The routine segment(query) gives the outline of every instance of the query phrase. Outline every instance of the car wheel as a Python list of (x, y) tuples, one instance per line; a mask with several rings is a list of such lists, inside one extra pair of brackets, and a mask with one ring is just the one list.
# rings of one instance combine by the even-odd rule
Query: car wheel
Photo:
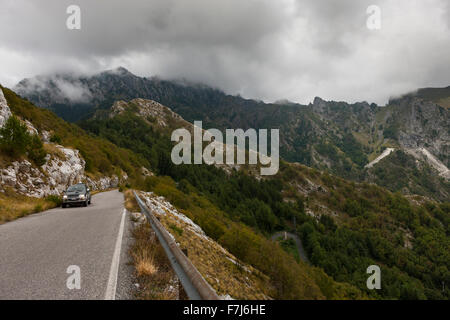
[(68, 206), (66, 204), (62, 204), (62, 208), (66, 208)]

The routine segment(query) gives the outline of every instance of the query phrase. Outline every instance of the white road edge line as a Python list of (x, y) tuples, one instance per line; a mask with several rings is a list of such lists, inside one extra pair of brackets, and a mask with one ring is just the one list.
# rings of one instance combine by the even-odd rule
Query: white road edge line
[(119, 267), (120, 255), (124, 228), (124, 224), (126, 213), (126, 209), (124, 209), (123, 212), (120, 224), (118, 236), (116, 242), (110, 270), (108, 282), (105, 295), (105, 300), (115, 300)]

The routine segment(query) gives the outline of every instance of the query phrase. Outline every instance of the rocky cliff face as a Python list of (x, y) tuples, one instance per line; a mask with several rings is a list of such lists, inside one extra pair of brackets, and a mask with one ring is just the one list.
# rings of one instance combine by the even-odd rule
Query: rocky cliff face
[(417, 98), (411, 98), (407, 97), (397, 102), (398, 107), (392, 109), (392, 116), (393, 121), (398, 127), (398, 143), (405, 148), (425, 148), (431, 153), (442, 161), (446, 166), (450, 166), (450, 134), (449, 130), (450, 126), (450, 112), (449, 110), (434, 103)]
[(149, 122), (154, 123), (161, 128), (166, 128), (170, 126), (169, 124), (175, 121), (185, 125), (189, 124), (183, 120), (181, 116), (174, 112), (169, 108), (155, 101), (144, 99), (138, 98), (132, 100), (128, 102), (122, 101), (116, 101), (112, 106), (110, 110), (109, 117), (111, 118), (115, 116), (123, 113), (127, 110), (131, 111)]
[(27, 160), (15, 161), (6, 167), (0, 169), (0, 182), (1, 180), (0, 192), (4, 192), (4, 189), (8, 187), (12, 188), (17, 192), (26, 196), (39, 198), (51, 195), (61, 195), (66, 188), (72, 184), (80, 182), (84, 182), (93, 190), (103, 190), (118, 187), (119, 183), (123, 182), (128, 179), (125, 173), (121, 180), (115, 175), (108, 177), (102, 177), (95, 179), (89, 177), (85, 175), (85, 162), (80, 155), (78, 150), (63, 147), (59, 145), (55, 145), (57, 152), (53, 154), (47, 154), (46, 163), (40, 167), (35, 166)]
[(0, 128), (3, 127), (6, 122), (11, 115), (11, 112), (3, 93), (3, 92), (0, 88)]
[(7, 167), (0, 170), (1, 175), (0, 177), (2, 184), (0, 191), (5, 187), (10, 187), (22, 194), (33, 197), (44, 197), (50, 195), (60, 195), (66, 189), (68, 185), (84, 180), (84, 160), (79, 156), (78, 151), (62, 147), (63, 146), (56, 146), (60, 156), (48, 154), (44, 165), (40, 167), (35, 167), (28, 160), (15, 161)]

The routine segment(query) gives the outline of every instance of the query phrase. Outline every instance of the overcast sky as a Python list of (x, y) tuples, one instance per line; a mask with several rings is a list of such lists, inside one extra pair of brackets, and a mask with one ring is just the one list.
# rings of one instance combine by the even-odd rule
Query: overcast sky
[[(446, 0), (326, 0), (296, 1), (292, 0), (139, 0), (0, 0), (0, 83), (10, 87), (25, 77), (64, 71), (91, 73), (122, 66), (141, 76), (158, 75), (163, 78), (183, 78), (220, 88), (229, 93), (269, 101), (284, 99), (308, 104), (316, 95), (329, 100), (363, 101), (384, 104), (390, 96), (407, 92), (422, 87), (450, 85), (450, 1)], [(66, 25), (66, 9), (71, 3), (81, 7), (81, 30), (67, 30)], [(381, 12), (381, 30), (369, 30), (366, 25), (368, 5), (379, 5)]]

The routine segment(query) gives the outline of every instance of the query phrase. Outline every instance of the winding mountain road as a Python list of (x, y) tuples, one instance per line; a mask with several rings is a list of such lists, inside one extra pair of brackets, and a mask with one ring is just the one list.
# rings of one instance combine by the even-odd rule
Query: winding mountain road
[(298, 252), (301, 260), (306, 263), (310, 264), (310, 262), (307, 256), (300, 239), (297, 235), (289, 232), (284, 231), (280, 231), (272, 235), (271, 238), (274, 242), (275, 241), (280, 237), (284, 239), (285, 236), (290, 239), (292, 239), (295, 241)]
[[(130, 220), (123, 205), (124, 201), (123, 195), (117, 191), (109, 191), (92, 196), (92, 205), (85, 207), (57, 208), (0, 225), (0, 299), (128, 299), (132, 285), (130, 268), (127, 255), (128, 247), (131, 242), (130, 227)], [(80, 288), (76, 288), (79, 282)]]

